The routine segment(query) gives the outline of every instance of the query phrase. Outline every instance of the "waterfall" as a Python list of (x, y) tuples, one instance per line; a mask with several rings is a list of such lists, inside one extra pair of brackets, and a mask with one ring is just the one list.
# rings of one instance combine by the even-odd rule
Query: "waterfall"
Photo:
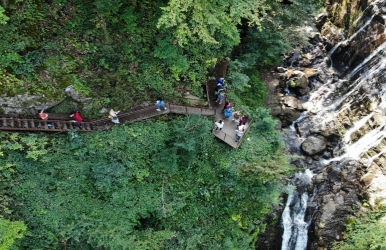
[[(285, 131), (288, 133), (286, 141), (287, 147), (293, 146), (290, 152), (297, 152), (293, 148), (307, 138), (295, 138), (298, 142), (294, 142), (294, 136), (287, 132), (296, 132), (295, 124), (304, 137), (315, 134), (337, 138), (332, 151), (328, 154), (319, 156), (321, 160), (314, 158), (308, 167), (318, 174), (330, 175), (325, 169), (339, 173), (340, 169), (349, 161), (355, 162), (359, 167), (364, 167), (377, 165), (385, 168), (386, 156), (386, 107), (386, 42), (384, 38), (386, 34), (386, 0), (377, 0), (370, 3), (368, 7), (363, 11), (363, 16), (358, 18), (353, 22), (358, 25), (351, 36), (335, 45), (326, 56), (330, 59), (330, 65), (324, 64), (319, 65), (322, 69), (325, 81), (312, 91), (309, 96), (308, 102), (303, 105), (308, 109)], [(308, 169), (303, 173), (297, 173), (291, 183), (295, 186), (293, 193), (289, 194), (282, 214), (281, 223), (283, 230), (281, 250), (307, 250), (308, 238), (307, 234), (312, 215), (307, 214), (309, 206), (314, 199), (308, 195), (308, 189), (313, 173)], [(323, 183), (324, 189), (332, 198), (339, 191), (330, 190), (333, 185), (339, 190), (343, 182), (340, 177), (333, 180), (326, 180), (327, 184)], [(333, 231), (330, 226), (331, 238), (330, 243), (336, 239), (340, 231)], [(319, 207), (323, 202), (324, 195), (318, 205), (319, 218), (323, 216), (323, 207)], [(336, 72), (340, 68), (345, 72)], [(347, 189), (341, 192), (349, 193)], [(334, 180), (341, 182), (337, 185)], [(314, 192), (321, 192), (315, 188)], [(386, 182), (383, 186), (386, 190)], [(320, 232), (325, 228), (319, 228)], [(323, 227), (327, 226), (323, 222)]]
[(307, 169), (304, 173), (297, 173), (294, 179), (297, 186), (293, 193), (289, 195), (286, 204), (282, 217), (282, 225), (284, 230), (281, 250), (302, 250), (306, 249), (307, 245), (307, 234), (309, 223), (306, 219), (306, 213), (308, 197), (307, 186), (311, 183), (311, 179), (313, 175), (310, 170)]

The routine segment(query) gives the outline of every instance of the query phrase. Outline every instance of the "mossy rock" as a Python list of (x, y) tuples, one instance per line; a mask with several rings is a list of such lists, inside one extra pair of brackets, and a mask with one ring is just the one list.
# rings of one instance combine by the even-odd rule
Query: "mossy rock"
[(298, 86), (298, 83), (294, 81), (291, 80), (289, 86), (292, 88), (294, 88)]

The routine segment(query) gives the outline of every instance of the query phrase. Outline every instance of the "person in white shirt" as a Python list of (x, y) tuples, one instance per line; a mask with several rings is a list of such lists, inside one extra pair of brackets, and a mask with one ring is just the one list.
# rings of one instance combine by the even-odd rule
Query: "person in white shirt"
[(224, 126), (224, 122), (221, 120), (217, 121), (219, 122), (215, 122), (215, 126), (216, 126), (215, 130), (222, 130), (223, 126)]
[(120, 123), (117, 115), (120, 111), (114, 111), (112, 108), (109, 113), (109, 117), (114, 124), (118, 124)]

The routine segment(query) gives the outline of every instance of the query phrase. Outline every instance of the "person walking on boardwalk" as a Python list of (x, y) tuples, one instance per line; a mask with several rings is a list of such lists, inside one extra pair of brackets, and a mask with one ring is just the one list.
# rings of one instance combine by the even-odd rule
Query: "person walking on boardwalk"
[(120, 123), (117, 115), (120, 111), (115, 111), (112, 109), (110, 109), (109, 116), (109, 117), (114, 124), (118, 124)]
[(215, 126), (216, 126), (215, 130), (220, 130), (221, 131), (224, 125), (224, 121), (220, 120), (217, 122), (215, 122)]
[[(39, 112), (39, 116), (42, 120), (47, 121), (49, 116), (48, 115), (47, 113), (44, 113), (44, 109), (43, 109)], [(48, 128), (52, 128), (54, 126), (52, 122), (47, 122), (47, 124)]]
[(223, 92), (219, 92), (217, 98), (216, 102), (219, 102), (217, 103), (222, 104), (222, 102), (225, 98), (225, 94)]
[(83, 127), (81, 123), (84, 119), (83, 118), (77, 110), (74, 110), (70, 116), (70, 118), (69, 118), (71, 122), (75, 122), (76, 123), (75, 126), (79, 126), (77, 127), (81, 128)]
[(231, 108), (231, 106), (229, 102), (225, 102), (224, 106), (223, 111), (226, 109)]
[(42, 109), (39, 113), (39, 117), (43, 120), (48, 120), (48, 114), (46, 113), (44, 113), (44, 109)]
[(157, 109), (155, 110), (159, 111), (163, 111), (168, 109), (165, 107), (165, 102), (161, 99), (163, 98), (158, 98), (156, 104)]
[(217, 79), (217, 83), (216, 87), (219, 91), (219, 89), (223, 89), (226, 88), (225, 81), (226, 80), (222, 77), (221, 77)]

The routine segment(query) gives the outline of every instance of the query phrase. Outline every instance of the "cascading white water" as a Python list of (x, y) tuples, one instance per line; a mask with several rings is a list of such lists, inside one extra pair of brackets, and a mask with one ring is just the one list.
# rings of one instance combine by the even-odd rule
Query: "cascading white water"
[(300, 173), (296, 174), (295, 179), (297, 183), (297, 188), (288, 197), (285, 209), (284, 209), (282, 217), (282, 223), (284, 231), (283, 235), (282, 245), (281, 250), (302, 250), (306, 249), (307, 245), (307, 233), (309, 224), (306, 220), (306, 211), (307, 207), (308, 195), (306, 188), (311, 181), (312, 176), (313, 176), (310, 170), (306, 170), (304, 173)]
[[(372, 46), (371, 53), (355, 66), (352, 65), (357, 54), (344, 54), (338, 63), (344, 64), (345, 78), (332, 80), (334, 73), (334, 64), (331, 59), (331, 68), (324, 68), (331, 73), (331, 78), (310, 94), (308, 103), (304, 104), (309, 111), (303, 112), (302, 117), (307, 117), (307, 122), (314, 131), (319, 131), (330, 123), (334, 123), (340, 116), (350, 114), (352, 110), (359, 111), (348, 129), (341, 129), (340, 140), (338, 155), (329, 159), (321, 159), (320, 163), (325, 166), (333, 162), (342, 162), (348, 159), (371, 163), (380, 157), (386, 158), (386, 146), (369, 155), (365, 153), (372, 149), (386, 143), (386, 42), (379, 43), (382, 39), (373, 38), (375, 42), (368, 42), (365, 46)], [(282, 216), (282, 227), (284, 228), (281, 250), (305, 250), (307, 246), (307, 234), (309, 223), (306, 218), (307, 204), (309, 200), (306, 188), (308, 182), (296, 181), (296, 188), (293, 193), (289, 195)], [(374, 19), (381, 16), (386, 21), (386, 0), (375, 0), (367, 10), (373, 13), (366, 19), (359, 18), (354, 22), (362, 24), (352, 36), (336, 45), (328, 54), (329, 59), (341, 47), (348, 45), (363, 36), (362, 32), (374, 25)], [(371, 111), (365, 113), (366, 108), (357, 106), (366, 98), (371, 101)], [(311, 172), (307, 170), (302, 174), (297, 174), (294, 179), (312, 178)], [(289, 131), (295, 132), (295, 123), (300, 121), (295, 121), (291, 126)], [(386, 36), (386, 31), (384, 33), (377, 36)], [(358, 133), (362, 128), (365, 132)], [(375, 115), (377, 122), (373, 121)], [(365, 154), (367, 159), (362, 159)]]

